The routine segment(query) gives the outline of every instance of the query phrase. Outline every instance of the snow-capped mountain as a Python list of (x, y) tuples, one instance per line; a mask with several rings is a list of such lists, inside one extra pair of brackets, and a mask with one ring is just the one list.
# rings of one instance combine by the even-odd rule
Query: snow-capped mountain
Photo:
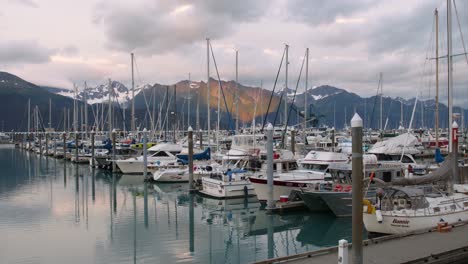
[[(87, 87), (86, 91), (83, 87), (77, 88), (77, 92), (76, 99), (83, 101), (86, 99), (89, 104), (102, 103), (108, 102), (109, 90), (109, 83), (105, 83), (107, 84), (102, 84), (95, 87)], [(120, 104), (122, 108), (126, 108), (126, 107), (132, 98), (132, 91), (125, 86), (121, 83), (117, 81), (111, 81), (111, 91), (112, 101)], [(44, 87), (48, 90), (53, 93), (72, 98), (75, 98), (75, 91), (66, 89), (49, 87)], [(151, 85), (143, 85), (145, 86), (135, 87), (135, 96), (143, 89), (147, 88)]]
[[(307, 93), (307, 98), (309, 102), (316, 101), (327, 98), (328, 97), (340, 94), (347, 91), (342, 89), (327, 85), (322, 85), (320, 86), (315, 86), (308, 90)], [(301, 86), (296, 93), (296, 97), (295, 101), (303, 101), (305, 96), (305, 92), (303, 88)], [(289, 87), (286, 91), (288, 100), (292, 100), (294, 96), (294, 90), (290, 88)], [(275, 94), (279, 96), (281, 96), (282, 91), (283, 93), (284, 88)]]

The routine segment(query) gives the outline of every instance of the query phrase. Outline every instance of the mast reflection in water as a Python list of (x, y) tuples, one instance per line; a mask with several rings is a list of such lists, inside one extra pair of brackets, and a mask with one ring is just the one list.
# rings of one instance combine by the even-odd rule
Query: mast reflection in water
[(114, 174), (105, 171), (92, 169), (85, 165), (78, 165), (38, 155), (11, 147), (1, 146), (0, 151), (0, 166), (2, 170), (0, 181), (0, 263), (149, 263), (195, 262), (200, 263), (245, 263), (293, 254), (335, 245), (340, 238), (350, 238), (351, 232), (350, 218), (338, 219), (329, 214), (292, 213), (285, 215), (268, 215), (262, 210), (256, 198), (225, 200), (216, 200), (189, 193), (187, 184), (160, 184), (144, 183), (143, 177)]

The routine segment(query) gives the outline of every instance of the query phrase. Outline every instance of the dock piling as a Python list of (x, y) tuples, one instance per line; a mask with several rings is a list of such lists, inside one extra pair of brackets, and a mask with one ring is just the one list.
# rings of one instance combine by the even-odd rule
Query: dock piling
[(193, 176), (193, 130), (191, 126), (189, 126), (188, 131), (188, 155), (189, 183), (189, 188), (190, 192), (192, 192), (196, 189), (194, 189)]
[[(143, 173), (144, 179), (147, 179), (147, 165), (148, 167), (147, 160), (147, 132), (148, 132), (146, 128), (144, 128), (143, 133), (143, 167)], [(115, 162), (114, 163), (115, 165)]]
[(93, 129), (91, 132), (91, 167), (94, 168), (95, 168), (95, 132)]
[(78, 131), (75, 131), (75, 162), (78, 163), (79, 163), (79, 157), (78, 148), (78, 144), (79, 138), (78, 140), (79, 134), (78, 136)]
[(200, 149), (203, 150), (203, 136), (201, 128), (199, 131), (199, 139), (200, 143), (199, 141)]
[(335, 140), (336, 142), (335, 135), (335, 128), (333, 128), (331, 132), (332, 149), (332, 152), (335, 152), (335, 147), (336, 143)]
[(39, 147), (39, 155), (42, 156), (42, 137), (41, 133), (38, 133)]
[(340, 240), (339, 239), (338, 252), (338, 263), (341, 264), (348, 264), (349, 262), (348, 243), (348, 241), (344, 239)]
[(363, 150), (362, 146), (363, 122), (360, 116), (356, 112), (351, 121), (352, 133), (352, 238), (353, 264), (363, 264), (363, 247), (362, 243), (363, 239), (363, 196), (362, 192), (363, 188)]
[(293, 127), (291, 130), (291, 151), (295, 156), (295, 146), (296, 142), (295, 141), (296, 131)]
[(53, 138), (54, 142), (54, 155), (53, 153), (54, 157), (56, 157), (57, 149), (57, 137), (55, 133), (53, 134), (54, 140)]
[(116, 133), (115, 129), (113, 129), (111, 134), (112, 138), (112, 168), (112, 172), (116, 172), (116, 161), (115, 163), (116, 157)]
[(45, 132), (45, 155), (48, 156), (48, 146), (49, 136), (48, 132)]
[(273, 187), (274, 189), (273, 182), (273, 127), (270, 122), (267, 127), (266, 131), (267, 137), (267, 142), (266, 146), (267, 150), (267, 178), (268, 192), (267, 211), (270, 212), (275, 208), (274, 198), (273, 197)]
[(65, 161), (66, 157), (66, 133), (64, 130), (63, 135), (63, 158)]
[[(452, 147), (453, 162), (452, 167), (452, 184), (456, 184), (460, 183), (460, 178), (458, 166), (458, 125), (456, 121), (454, 121), (452, 125), (452, 143), (451, 141)], [(453, 187), (448, 187), (451, 188), (453, 192)]]

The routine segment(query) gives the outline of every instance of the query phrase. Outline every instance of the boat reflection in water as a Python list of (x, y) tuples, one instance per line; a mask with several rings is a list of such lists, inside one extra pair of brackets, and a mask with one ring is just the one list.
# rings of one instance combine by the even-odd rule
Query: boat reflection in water
[(351, 236), (350, 219), (335, 219), (327, 215), (315, 215), (307, 212), (284, 215), (267, 215), (255, 197), (226, 200), (217, 200), (189, 193), (187, 184), (156, 184), (146, 183), (139, 177), (115, 174), (83, 165), (67, 163), (20, 150), (0, 149), (0, 165), (5, 173), (0, 179), (0, 232), (7, 235), (0, 237), (0, 243), (3, 249), (0, 255), (0, 263), (35, 262), (39, 259), (46, 263), (171, 263), (179, 262), (214, 263), (246, 263), (303, 252), (326, 246), (335, 245), (339, 239)]

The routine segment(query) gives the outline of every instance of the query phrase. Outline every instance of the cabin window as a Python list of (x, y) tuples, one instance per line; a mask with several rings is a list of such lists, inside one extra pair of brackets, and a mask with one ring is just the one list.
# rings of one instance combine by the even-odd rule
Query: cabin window
[(151, 156), (155, 157), (168, 157), (167, 153), (166, 153), (162, 151), (158, 152), (157, 152)]
[(450, 204), (450, 209), (453, 210), (457, 209), (456, 208), (456, 207), (453, 203), (451, 206)]
[(409, 157), (405, 155), (404, 157), (403, 155), (402, 162), (403, 163), (413, 163), (413, 162)]
[(289, 170), (293, 170), (297, 169), (297, 163), (293, 162), (289, 162), (291, 163), (288, 163), (289, 167)]
[(396, 177), (400, 177), (401, 176), (401, 172), (399, 171), (396, 172)]
[(337, 183), (347, 184), (351, 184), (351, 172), (345, 171), (336, 171), (332, 173), (333, 179), (334, 182)]
[(468, 202), (465, 202), (463, 203), (464, 207), (468, 207)]
[(382, 178), (384, 182), (391, 182), (392, 178), (392, 173), (390, 171), (386, 171), (382, 173)]
[(328, 167), (328, 165), (314, 164), (303, 164), (303, 168), (309, 170), (321, 171), (325, 171)]
[(439, 213), (440, 212), (440, 208), (439, 207), (435, 207), (433, 208), (434, 212), (435, 213)]

